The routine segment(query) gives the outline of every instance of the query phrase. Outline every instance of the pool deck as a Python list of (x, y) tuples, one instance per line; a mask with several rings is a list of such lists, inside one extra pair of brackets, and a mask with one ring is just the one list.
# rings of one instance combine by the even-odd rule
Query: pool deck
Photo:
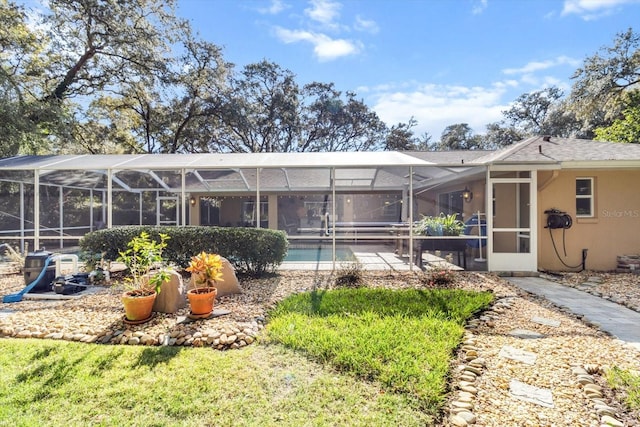
[[(411, 263), (407, 253), (401, 256), (395, 253), (388, 248), (364, 247), (359, 246), (350, 248), (364, 270), (397, 271), (410, 271), (412, 267), (415, 272), (420, 270), (415, 264)], [(294, 261), (290, 262), (283, 262), (279, 267), (280, 270), (332, 271), (350, 263), (343, 261), (336, 261), (335, 264), (331, 261)], [(425, 268), (444, 268), (454, 270), (463, 270), (455, 264), (448, 263), (447, 261), (432, 254), (423, 253), (423, 261)]]

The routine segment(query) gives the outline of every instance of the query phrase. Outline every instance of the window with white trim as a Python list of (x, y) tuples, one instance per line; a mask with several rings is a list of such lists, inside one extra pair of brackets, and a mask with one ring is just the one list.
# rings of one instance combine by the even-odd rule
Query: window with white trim
[(576, 178), (576, 217), (594, 217), (594, 178), (578, 177), (580, 178)]

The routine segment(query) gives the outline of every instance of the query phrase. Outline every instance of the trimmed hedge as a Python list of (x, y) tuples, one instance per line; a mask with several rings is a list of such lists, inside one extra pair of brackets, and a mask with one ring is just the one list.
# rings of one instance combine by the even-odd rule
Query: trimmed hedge
[(84, 252), (103, 254), (106, 261), (116, 261), (120, 251), (126, 250), (128, 242), (143, 231), (147, 231), (152, 239), (159, 241), (159, 234), (163, 233), (170, 236), (163, 254), (167, 261), (183, 268), (187, 267), (191, 257), (202, 251), (219, 254), (230, 261), (238, 273), (260, 275), (273, 270), (282, 263), (286, 255), (288, 244), (285, 232), (268, 229), (198, 226), (179, 227), (173, 226), (125, 226), (99, 230), (87, 234), (80, 240), (80, 247)]

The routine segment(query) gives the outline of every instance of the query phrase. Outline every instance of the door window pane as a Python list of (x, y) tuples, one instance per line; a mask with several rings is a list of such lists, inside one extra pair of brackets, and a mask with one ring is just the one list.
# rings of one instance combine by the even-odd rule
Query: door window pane
[(528, 183), (497, 183), (493, 185), (493, 226), (497, 228), (530, 228), (530, 189), (531, 185)]
[(493, 253), (530, 253), (530, 233), (526, 231), (515, 231), (511, 232), (493, 232)]

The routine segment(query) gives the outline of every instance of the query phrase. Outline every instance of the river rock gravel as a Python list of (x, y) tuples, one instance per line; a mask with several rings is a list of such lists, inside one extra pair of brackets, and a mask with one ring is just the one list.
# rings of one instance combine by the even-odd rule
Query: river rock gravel
[[(468, 322), (463, 343), (451, 360), (452, 372), (448, 398), (440, 426), (597, 426), (607, 425), (640, 426), (640, 414), (624, 406), (624, 393), (610, 388), (604, 379), (606, 370), (614, 366), (637, 371), (640, 367), (640, 351), (583, 322), (579, 317), (560, 309), (543, 299), (524, 292), (494, 274), (456, 273), (454, 287), (491, 291), (496, 298), (492, 307)], [(151, 320), (141, 325), (128, 325), (123, 320), (123, 312), (119, 297), (121, 290), (114, 286), (94, 287), (82, 298), (54, 301), (30, 300), (0, 304), (0, 337), (57, 339), (116, 345), (176, 345), (209, 347), (220, 350), (236, 349), (254, 343), (264, 328), (268, 310), (289, 294), (317, 289), (328, 289), (335, 286), (335, 272), (282, 271), (276, 275), (258, 279), (241, 279), (242, 294), (218, 298), (216, 308), (221, 316), (204, 320), (191, 321), (185, 308), (173, 314), (155, 314)], [(615, 301), (637, 310), (640, 306), (640, 275), (587, 273), (546, 276), (552, 280)], [(364, 283), (373, 287), (404, 288), (422, 288), (430, 286), (422, 272), (363, 272)], [(0, 275), (0, 295), (17, 292), (24, 287), (23, 278), (17, 274)]]

